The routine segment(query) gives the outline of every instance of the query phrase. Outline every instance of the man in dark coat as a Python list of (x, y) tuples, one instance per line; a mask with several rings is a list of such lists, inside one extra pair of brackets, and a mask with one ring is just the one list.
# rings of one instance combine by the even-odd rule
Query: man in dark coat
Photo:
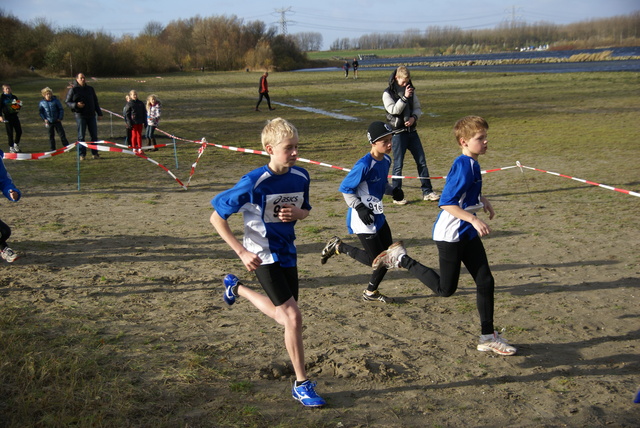
[[(103, 114), (99, 104), (97, 96), (93, 88), (86, 84), (86, 78), (83, 73), (79, 73), (76, 78), (76, 81), (67, 94), (66, 101), (67, 106), (71, 108), (76, 120), (78, 131), (78, 141), (84, 142), (87, 129), (87, 127), (90, 135), (91, 141), (98, 141), (98, 131), (97, 120), (101, 119)], [(80, 159), (84, 160), (86, 156), (86, 147), (82, 145), (78, 145)], [(92, 149), (92, 154), (94, 159), (99, 159), (100, 156), (97, 150)]]

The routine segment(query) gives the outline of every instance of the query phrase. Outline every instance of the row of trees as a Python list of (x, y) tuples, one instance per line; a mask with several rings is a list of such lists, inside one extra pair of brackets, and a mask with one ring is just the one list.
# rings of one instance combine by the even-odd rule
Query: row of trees
[[(52, 74), (71, 76), (80, 71), (98, 76), (130, 75), (205, 68), (210, 70), (266, 69), (287, 70), (308, 66), (305, 51), (319, 50), (322, 45), (322, 35), (318, 33), (301, 33), (291, 36), (278, 35), (276, 29), (260, 21), (245, 22), (236, 16), (197, 17), (173, 21), (165, 26), (156, 22), (149, 22), (138, 36), (128, 35), (118, 38), (103, 32), (91, 32), (78, 27), (58, 29), (43, 18), (27, 24), (0, 11), (0, 77), (9, 76), (17, 69), (38, 68)], [(578, 47), (613, 45), (639, 45), (640, 11), (630, 15), (589, 21), (567, 25), (513, 23), (501, 25), (494, 29), (474, 30), (462, 30), (457, 27), (430, 27), (423, 31), (412, 29), (400, 34), (368, 34), (355, 39), (338, 39), (331, 46), (331, 50), (373, 50), (391, 48), (422, 48), (431, 53), (455, 53), (463, 49), (479, 52), (549, 44), (575, 45), (576, 40), (584, 44)]]
[(189, 19), (172, 21), (166, 26), (156, 22), (149, 22), (138, 36), (128, 35), (118, 38), (103, 32), (92, 32), (76, 27), (58, 30), (43, 18), (27, 24), (14, 17), (0, 12), (0, 75), (6, 74), (11, 66), (25, 69), (32, 66), (54, 74), (70, 76), (80, 71), (97, 75), (133, 75), (139, 73), (158, 73), (190, 69), (229, 70), (249, 68), (286, 70), (306, 65), (306, 56), (296, 43), (303, 43), (307, 46), (317, 46), (317, 40), (308, 35), (297, 41), (295, 37), (278, 35), (274, 28), (269, 28), (261, 21), (245, 22), (235, 16), (194, 17)]
[(580, 44), (580, 47), (596, 47), (606, 45), (623, 45), (634, 46), (640, 44), (640, 11), (629, 15), (588, 21), (565, 25), (557, 25), (548, 23), (528, 24), (522, 22), (504, 23), (493, 29), (482, 29), (466, 30), (453, 26), (440, 27), (432, 26), (423, 31), (416, 29), (407, 30), (401, 34), (383, 34), (373, 33), (352, 39), (342, 38), (336, 40), (330, 45), (330, 50), (348, 50), (361, 49), (372, 50), (394, 48), (424, 48), (436, 53), (446, 53), (448, 46), (475, 46), (480, 52), (499, 49), (508, 50), (522, 47), (557, 44), (562, 45)]

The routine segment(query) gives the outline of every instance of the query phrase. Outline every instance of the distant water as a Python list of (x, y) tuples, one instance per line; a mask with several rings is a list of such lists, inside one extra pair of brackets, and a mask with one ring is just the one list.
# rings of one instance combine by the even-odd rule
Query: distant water
[[(605, 51), (612, 51), (612, 57), (640, 56), (640, 47), (632, 47), (601, 49), (593, 49), (558, 51), (545, 51), (505, 52), (484, 54), (464, 55), (431, 56), (392, 58), (376, 58), (359, 61), (362, 71), (374, 69), (391, 69), (399, 65), (406, 65), (414, 69), (437, 71), (496, 72), (518, 72), (551, 73), (610, 71), (623, 71), (640, 72), (640, 60), (625, 60), (595, 61), (572, 63), (515, 64), (492, 65), (456, 66), (432, 67), (420, 64), (431, 62), (476, 61), (483, 61), (518, 59), (557, 58), (567, 58), (579, 54), (593, 54)], [(339, 68), (323, 68), (321, 69), (306, 69), (297, 71), (343, 71)]]

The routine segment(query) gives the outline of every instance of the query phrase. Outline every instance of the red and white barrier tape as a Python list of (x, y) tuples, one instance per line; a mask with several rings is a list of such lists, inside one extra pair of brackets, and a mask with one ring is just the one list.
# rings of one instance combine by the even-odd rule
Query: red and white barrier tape
[(3, 157), (4, 159), (21, 160), (32, 160), (48, 158), (65, 153), (73, 149), (76, 145), (76, 143), (72, 143), (57, 150), (40, 153), (4, 153)]
[(191, 179), (195, 172), (195, 170), (199, 161), (203, 154), (208, 144), (207, 143), (205, 138), (203, 136), (202, 140), (202, 144), (201, 144), (199, 149), (198, 150), (198, 155), (195, 162), (192, 165), (189, 178), (187, 182), (187, 188), (190, 184)]
[[(233, 151), (269, 156), (265, 151), (241, 148), (217, 144), (208, 143), (204, 137), (200, 141), (188, 140), (177, 137), (159, 129), (155, 129), (173, 139), (188, 142), (199, 144), (198, 155), (195, 162), (192, 165), (187, 185), (183, 184), (168, 168), (143, 154), (139, 154), (127, 149), (126, 146), (107, 141), (98, 141), (92, 144), (81, 142), (72, 143), (67, 146), (53, 151), (41, 153), (4, 153), (4, 159), (27, 160), (48, 158), (54, 156), (67, 152), (73, 148), (78, 144), (81, 144), (92, 149), (104, 151), (120, 152), (134, 155), (145, 159), (155, 164), (164, 170), (171, 176), (186, 190), (194, 174), (199, 161), (203, 154), (206, 147), (210, 145), (215, 147)], [(599, 183), (562, 174), (523, 165), (517, 160), (516, 165), (481, 171), (484, 174), (515, 168), (519, 168), (523, 172), (522, 168), (541, 172), (556, 176), (570, 179), (595, 186), (633, 196), (640, 197), (640, 193), (614, 187)], [(331, 168), (347, 172), (351, 171), (351, 169), (311, 160), (303, 158), (298, 158), (299, 161), (312, 164)], [(446, 176), (424, 177), (402, 176), (389, 175), (388, 177), (392, 179), (446, 179)], [(162, 144), (153, 146), (146, 146), (141, 149), (147, 149), (155, 147), (164, 147), (169, 144)], [(118, 117), (123, 118), (123, 116), (105, 109), (102, 110)], [(109, 144), (116, 147), (110, 147), (100, 146), (95, 143)]]
[(102, 143), (111, 144), (115, 146), (117, 144), (113, 143), (104, 141), (98, 141), (93, 143), (77, 142), (90, 149), (94, 149), (100, 151), (117, 152), (129, 154), (142, 158), (156, 165), (162, 169), (166, 172), (182, 187), (187, 191), (187, 186), (184, 185), (168, 168), (156, 161), (140, 153), (136, 153), (130, 150), (125, 149), (118, 147), (109, 147), (96, 144), (94, 143)]
[(635, 192), (606, 185), (587, 180), (574, 177), (554, 172), (544, 170), (536, 168), (522, 165), (518, 160), (515, 165), (521, 169), (527, 169), (537, 171), (560, 177), (566, 178), (587, 184), (622, 193), (627, 194), (631, 196), (640, 197), (640, 193)]

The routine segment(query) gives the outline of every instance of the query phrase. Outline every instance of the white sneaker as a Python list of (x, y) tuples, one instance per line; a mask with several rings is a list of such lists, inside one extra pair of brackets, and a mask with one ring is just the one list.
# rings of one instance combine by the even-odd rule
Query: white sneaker
[(18, 259), (19, 255), (12, 250), (11, 248), (7, 247), (0, 252), (0, 256), (6, 261), (10, 263), (11, 263)]
[(409, 202), (405, 199), (404, 199), (397, 201), (398, 200), (393, 200), (393, 203), (399, 205), (405, 205)]
[(480, 340), (477, 346), (477, 350), (485, 352), (488, 351), (492, 351), (500, 355), (509, 356), (515, 354), (517, 350), (516, 348), (508, 344), (507, 340), (502, 337), (498, 332), (494, 331), (494, 334), (482, 335), (480, 336)]
[(376, 270), (383, 265), (388, 269), (399, 268), (400, 266), (400, 260), (403, 256), (407, 254), (406, 250), (403, 245), (403, 241), (399, 241), (389, 246), (389, 248), (378, 255), (374, 260), (372, 264), (372, 269)]
[(13, 146), (9, 148), (9, 152), (12, 153), (17, 153), (14, 147)]
[(423, 200), (428, 201), (438, 201), (440, 197), (440, 195), (433, 191), (423, 196)]
[(21, 153), (21, 150), (18, 144), (14, 144), (14, 147), (13, 145), (15, 152), (16, 153)]

